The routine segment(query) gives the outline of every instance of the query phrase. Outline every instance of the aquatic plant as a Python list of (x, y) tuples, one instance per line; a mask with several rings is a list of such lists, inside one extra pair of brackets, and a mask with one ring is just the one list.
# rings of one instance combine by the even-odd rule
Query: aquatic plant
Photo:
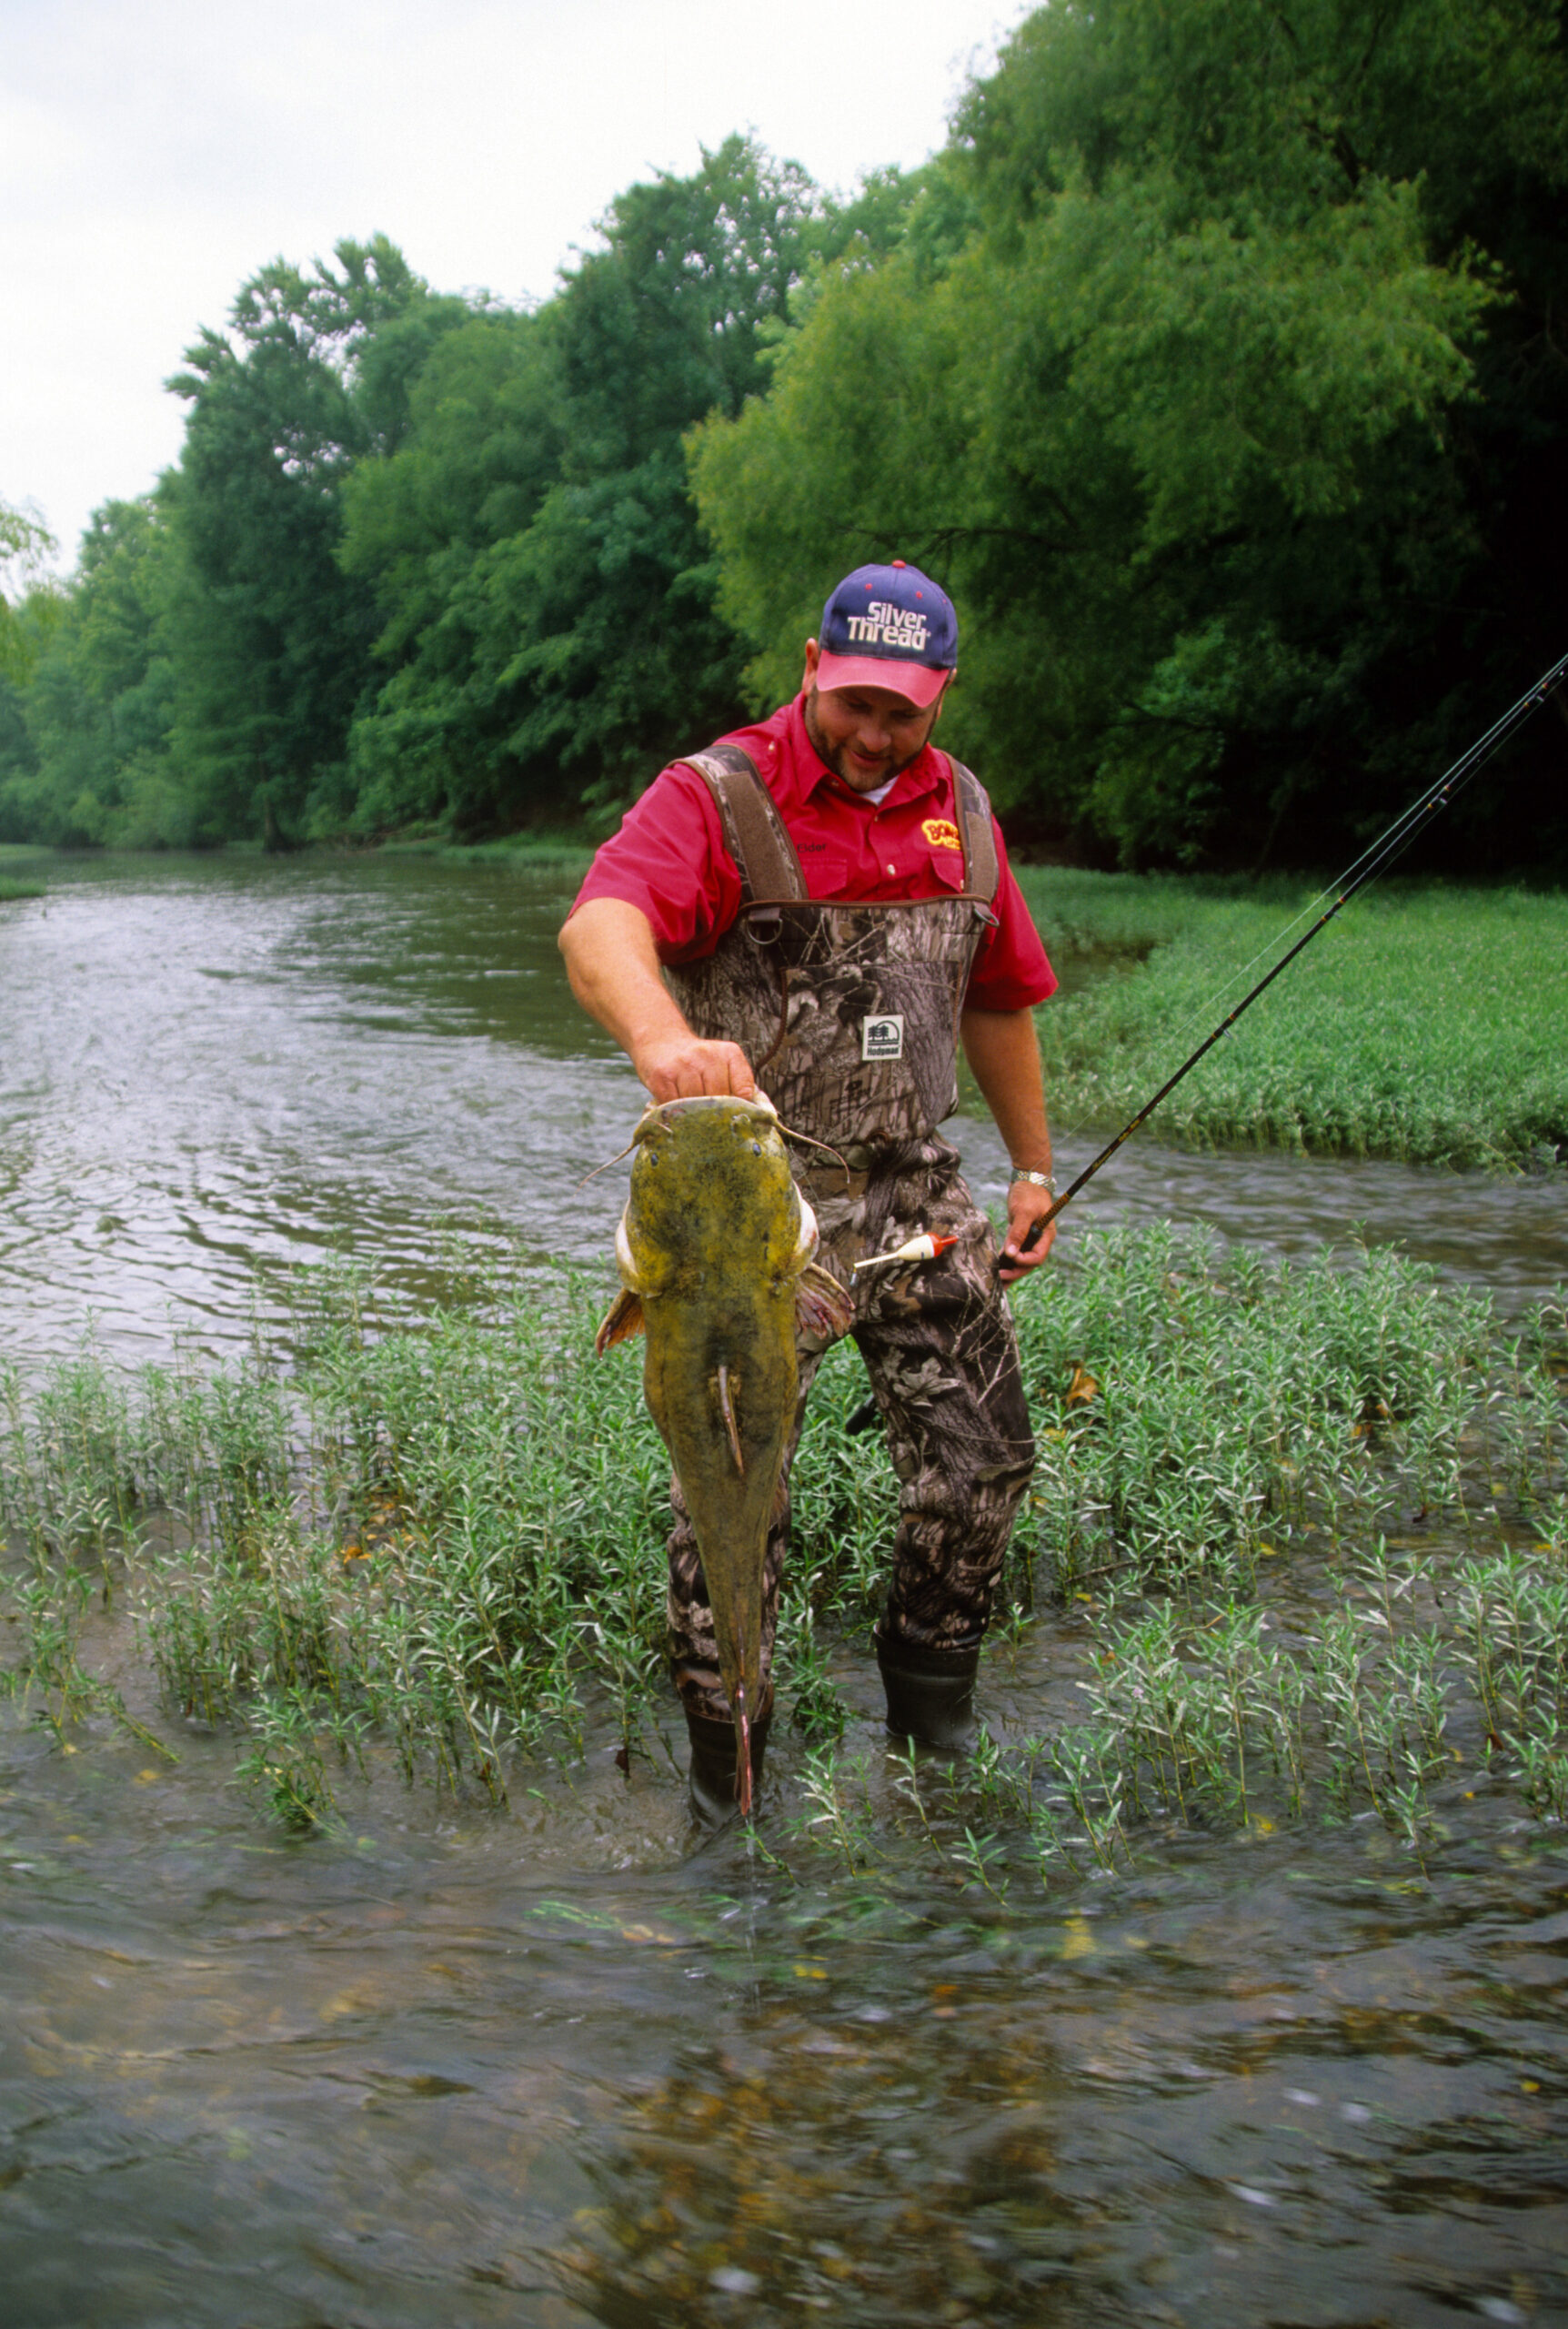
[[(963, 1771), (867, 1763), (832, 1675), (836, 1640), (863, 1635), (880, 1597), (897, 1514), (896, 1483), (877, 1437), (845, 1432), (865, 1380), (851, 1346), (829, 1354), (794, 1473), (795, 1550), (782, 1601), (778, 1661), (781, 1721), (803, 1735), (801, 1845), (865, 1867), (907, 1827), (959, 1885), (998, 1890), (1009, 1878), (992, 1843), (1011, 1837), (1045, 1872), (1116, 1867), (1169, 1821), (1210, 1826), (1373, 1812), (1423, 1853), (1455, 1748), (1546, 1818), (1564, 1817), (1568, 1538), (1561, 1379), (1568, 1338), (1559, 1305), (1500, 1335), (1487, 1305), (1389, 1253), (1348, 1252), (1287, 1267), (1162, 1228), (1091, 1237), (1017, 1306), (1042, 1457), (990, 1638), (997, 1672), (1041, 1621), (1078, 1638), (1077, 1708), (983, 1743)], [(85, 1620), (129, 1597), (169, 1719), (233, 1728), (241, 1777), (286, 1824), (319, 1828), (371, 1756), (389, 1756), (407, 1778), (501, 1800), (528, 1756), (578, 1754), (588, 1718), (618, 1728), (622, 1762), (658, 1749), (668, 1465), (642, 1401), (635, 1356), (590, 1356), (600, 1289), (584, 1281), (475, 1280), (469, 1301), (412, 1328), (380, 1317), (373, 1283), (339, 1269), (303, 1275), (288, 1341), (226, 1371), (182, 1366), (124, 1381), (88, 1356), (53, 1371), (29, 1397), (6, 1376), (0, 1502), (11, 1550), (11, 1687), (60, 1735), (99, 1718), (155, 1735), (95, 1671)]]

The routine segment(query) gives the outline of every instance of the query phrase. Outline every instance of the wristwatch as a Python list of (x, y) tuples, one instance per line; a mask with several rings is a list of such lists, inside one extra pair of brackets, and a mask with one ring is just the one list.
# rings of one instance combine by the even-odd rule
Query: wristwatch
[(1011, 1171), (1010, 1179), (1012, 1183), (1023, 1182), (1047, 1189), (1053, 1197), (1058, 1193), (1053, 1174), (1016, 1167)]

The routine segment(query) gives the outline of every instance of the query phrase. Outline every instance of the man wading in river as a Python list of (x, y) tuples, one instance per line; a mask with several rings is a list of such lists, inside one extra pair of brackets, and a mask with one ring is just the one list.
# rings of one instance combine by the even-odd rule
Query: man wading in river
[[(820, 1262), (852, 1292), (855, 1336), (884, 1417), (901, 1495), (890, 1597), (876, 1639), (892, 1733), (950, 1750), (970, 1736), (980, 1646), (1034, 1453), (1010, 1316), (1000, 1287), (1046, 1259), (1054, 1227), (1020, 1250), (1051, 1203), (1050, 1153), (1032, 1010), (1056, 985), (980, 783), (930, 741), (957, 659), (957, 619), (945, 593), (915, 568), (861, 567), (832, 591), (795, 701), (660, 773), (598, 856), (559, 939), (576, 998), (621, 1044), (654, 1100), (766, 1091), (785, 1125), (839, 1152), (849, 1171), (816, 1151), (795, 1151), (795, 1169), (821, 1227)], [(673, 1670), (691, 1735), (693, 1808), (712, 1822), (733, 1813), (734, 1739), (697, 1547), (675, 1483), (668, 1615)], [(937, 1128), (956, 1106), (956, 1053), (960, 1040), (1015, 1164), (1000, 1278), (994, 1238)], [(853, 1264), (925, 1231), (958, 1241), (935, 1261), (850, 1279)], [(769, 1532), (764, 1588), (764, 1673), (769, 1672), (788, 1530), (787, 1504)], [(821, 1346), (800, 1349), (800, 1399), (785, 1477)], [(759, 1776), (771, 1699), (770, 1681), (751, 1730), (753, 1769)]]

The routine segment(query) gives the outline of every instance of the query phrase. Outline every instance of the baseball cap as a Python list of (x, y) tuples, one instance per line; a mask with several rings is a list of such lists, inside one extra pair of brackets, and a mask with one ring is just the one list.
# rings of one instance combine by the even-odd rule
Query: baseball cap
[(848, 687), (876, 687), (895, 691), (923, 709), (937, 699), (957, 663), (957, 620), (951, 602), (939, 585), (901, 560), (861, 567), (841, 580), (827, 600), (822, 620), (816, 684), (824, 691)]

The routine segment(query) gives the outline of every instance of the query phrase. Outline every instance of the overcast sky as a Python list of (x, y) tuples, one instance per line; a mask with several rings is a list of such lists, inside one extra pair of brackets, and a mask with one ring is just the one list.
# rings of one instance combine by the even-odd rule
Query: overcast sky
[(268, 259), (326, 257), (338, 239), (385, 231), (437, 289), (482, 287), (507, 299), (541, 298), (615, 193), (659, 167), (685, 175), (732, 130), (753, 130), (775, 154), (800, 160), (819, 182), (845, 190), (873, 166), (917, 164), (943, 141), (953, 100), (1025, 11), (1018, 0), (0, 0), (0, 256), (5, 341), (0, 373), (0, 499), (35, 506), (70, 558), (93, 506), (145, 490), (178, 451), (184, 408), (161, 387), (201, 324), (221, 324), (243, 279)]

